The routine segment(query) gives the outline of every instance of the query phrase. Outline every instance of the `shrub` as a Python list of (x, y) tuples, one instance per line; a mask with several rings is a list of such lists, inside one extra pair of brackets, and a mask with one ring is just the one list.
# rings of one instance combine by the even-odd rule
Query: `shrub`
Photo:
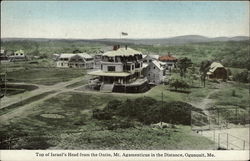
[(178, 87), (179, 88), (185, 89), (190, 87), (188, 83), (187, 84), (186, 80), (176, 77), (177, 78), (174, 78), (170, 79), (169, 85), (171, 86), (169, 87), (174, 87), (177, 92)]
[[(113, 101), (108, 104), (103, 110), (95, 110), (93, 113), (93, 117), (100, 120), (113, 120), (114, 122), (118, 122), (113, 118), (121, 118), (129, 122), (133, 120), (138, 121), (144, 124), (148, 124), (157, 123), (161, 121), (170, 123), (179, 124), (190, 125), (191, 117), (190, 115), (192, 110), (196, 111), (201, 113), (202, 110), (195, 108), (191, 105), (183, 102), (171, 102), (169, 103), (158, 101), (149, 97), (144, 97), (142, 98), (138, 98), (134, 100), (129, 99), (123, 102), (119, 101)], [(118, 126), (122, 128), (124, 124), (120, 122)]]
[(233, 75), (233, 80), (236, 81), (244, 83), (248, 83), (250, 79), (250, 76), (248, 75), (248, 71), (246, 70), (243, 71), (239, 73), (235, 73), (237, 74)]

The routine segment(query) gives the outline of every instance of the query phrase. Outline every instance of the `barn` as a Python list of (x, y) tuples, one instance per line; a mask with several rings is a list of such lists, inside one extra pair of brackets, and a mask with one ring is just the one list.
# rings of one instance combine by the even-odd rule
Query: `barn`
[(207, 73), (208, 78), (211, 79), (219, 79), (226, 80), (228, 76), (226, 68), (220, 63), (216, 62), (213, 62), (210, 66), (210, 68), (208, 72)]

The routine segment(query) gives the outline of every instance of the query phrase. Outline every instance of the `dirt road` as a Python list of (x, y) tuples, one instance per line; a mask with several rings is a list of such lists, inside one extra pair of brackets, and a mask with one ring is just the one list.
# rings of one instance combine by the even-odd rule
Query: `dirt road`
[(37, 106), (44, 101), (57, 95), (64, 92), (69, 92), (74, 90), (79, 87), (71, 88), (66, 88), (67, 86), (72, 84), (84, 80), (82, 79), (87, 79), (90, 77), (79, 77), (66, 82), (57, 83), (57, 84), (50, 86), (38, 85), (38, 89), (29, 92), (25, 92), (25, 93), (3, 98), (0, 103), (1, 103), (1, 108), (4, 108), (13, 104), (17, 103), (21, 101), (32, 97), (46, 92), (50, 92), (54, 91), (54, 93), (52, 93), (38, 100), (36, 100), (33, 102), (19, 107), (7, 113), (0, 116), (0, 121), (3, 125), (3, 123), (8, 123), (8, 120), (14, 119), (16, 117), (24, 117), (28, 115), (34, 111), (32, 110), (34, 106)]

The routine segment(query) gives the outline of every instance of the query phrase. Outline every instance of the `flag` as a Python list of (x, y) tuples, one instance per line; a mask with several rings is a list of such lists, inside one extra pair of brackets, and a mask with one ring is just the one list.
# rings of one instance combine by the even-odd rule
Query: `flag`
[(128, 36), (128, 33), (124, 32), (121, 32), (121, 35), (124, 36)]

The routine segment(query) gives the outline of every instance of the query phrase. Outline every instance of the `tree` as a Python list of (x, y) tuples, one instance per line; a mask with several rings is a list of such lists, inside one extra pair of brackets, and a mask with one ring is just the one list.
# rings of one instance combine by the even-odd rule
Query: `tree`
[(188, 73), (189, 75), (188, 76), (190, 80), (188, 81), (191, 81), (191, 85), (193, 85), (193, 82), (196, 77), (195, 75), (196, 71), (196, 69), (193, 63), (191, 67), (190, 68), (190, 69)]
[(185, 77), (185, 74), (187, 70), (187, 68), (191, 67), (192, 63), (191, 59), (190, 59), (186, 57), (179, 59), (177, 63), (177, 65), (180, 70), (180, 75), (181, 77)]
[(72, 52), (74, 53), (83, 53), (79, 50), (77, 49)]
[(200, 66), (201, 80), (203, 82), (204, 88), (205, 86), (205, 85), (207, 73), (209, 71), (210, 67), (210, 66), (212, 62), (208, 60), (204, 60), (206, 61), (202, 61)]
[(179, 88), (189, 88), (189, 86), (187, 82), (182, 79), (177, 78), (173, 78), (175, 79), (170, 80), (170, 87), (174, 87), (177, 92), (178, 87)]
[(249, 83), (250, 81), (250, 76), (248, 72), (248, 70), (245, 70), (239, 73), (237, 73), (233, 76), (233, 80), (236, 81), (244, 83)]

